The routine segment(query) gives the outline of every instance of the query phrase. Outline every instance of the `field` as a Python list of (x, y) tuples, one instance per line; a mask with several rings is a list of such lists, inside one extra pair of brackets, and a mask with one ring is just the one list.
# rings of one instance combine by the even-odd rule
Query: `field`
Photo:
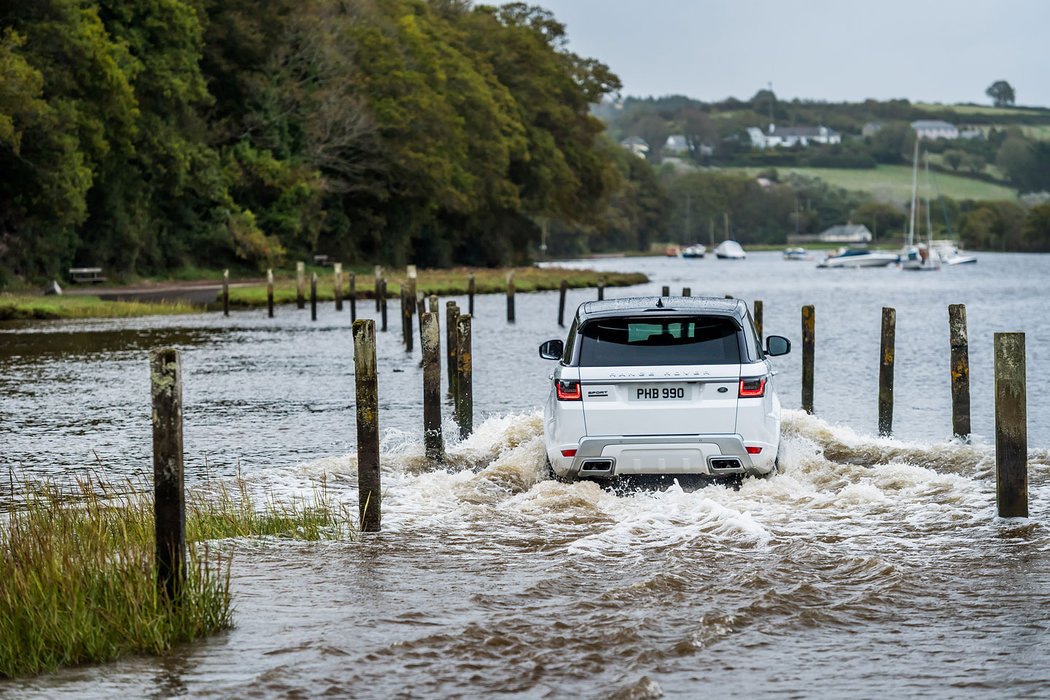
[(1022, 107), (1014, 108), (1006, 108), (968, 104), (959, 104), (949, 105), (933, 103), (914, 103), (913, 106), (922, 110), (941, 113), (948, 111), (952, 111), (959, 115), (987, 115), (1002, 116), (1025, 115), (1042, 115), (1050, 119), (1050, 111), (1043, 109), (1031, 109)]
[[(912, 168), (908, 166), (897, 166), (881, 165), (874, 169), (787, 168), (777, 169), (781, 179), (790, 172), (822, 179), (834, 185), (850, 190), (867, 191), (881, 201), (903, 203), (911, 199)], [(1016, 200), (1018, 193), (1009, 187), (942, 173), (934, 173), (930, 175), (941, 195), (958, 200)], [(739, 170), (755, 175), (765, 168), (750, 167), (726, 170)], [(920, 195), (923, 191), (924, 176), (920, 173)]]

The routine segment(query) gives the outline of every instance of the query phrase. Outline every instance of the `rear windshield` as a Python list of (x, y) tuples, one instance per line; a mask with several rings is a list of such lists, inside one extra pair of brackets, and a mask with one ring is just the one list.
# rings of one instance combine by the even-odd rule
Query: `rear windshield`
[(735, 321), (726, 317), (666, 318), (640, 317), (623, 317), (591, 321), (581, 328), (580, 366), (595, 367), (617, 366), (739, 364), (741, 356), (740, 329)]

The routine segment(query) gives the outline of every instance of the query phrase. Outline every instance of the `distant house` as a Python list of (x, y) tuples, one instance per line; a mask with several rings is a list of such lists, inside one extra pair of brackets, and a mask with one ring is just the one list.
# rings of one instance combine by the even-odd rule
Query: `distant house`
[(986, 134), (979, 128), (965, 128), (959, 130), (959, 139), (984, 139)]
[(873, 122), (875, 121), (865, 123), (862, 128), (861, 133), (863, 137), (868, 137), (873, 136), (881, 130), (883, 126), (881, 122)]
[(620, 145), (637, 156), (645, 159), (650, 150), (648, 143), (642, 138), (635, 136), (631, 136), (621, 141)]
[(680, 154), (687, 153), (689, 150), (688, 142), (685, 136), (681, 134), (674, 134), (668, 136), (663, 146), (663, 150), (668, 153), (675, 154)]
[(812, 243), (816, 242), (825, 243), (860, 244), (870, 243), (873, 237), (872, 233), (865, 225), (848, 224), (833, 226), (818, 234), (792, 234), (788, 236), (788, 243)]
[(747, 128), (747, 132), (753, 148), (766, 149), (770, 148), (799, 146), (806, 147), (812, 143), (825, 144), (836, 144), (841, 143), (841, 133), (824, 126), (808, 127), (777, 127), (771, 123), (767, 133), (756, 127)]
[(946, 139), (953, 140), (959, 138), (959, 131), (956, 126), (948, 122), (940, 120), (918, 120), (911, 123), (912, 128), (915, 130), (917, 138), (930, 140), (939, 139)]

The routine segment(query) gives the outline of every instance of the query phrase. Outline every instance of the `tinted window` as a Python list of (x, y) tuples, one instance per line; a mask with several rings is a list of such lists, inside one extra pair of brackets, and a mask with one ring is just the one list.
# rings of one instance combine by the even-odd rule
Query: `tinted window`
[(604, 367), (611, 366), (740, 364), (740, 328), (733, 320), (725, 317), (657, 318), (647, 317), (616, 318), (591, 321), (581, 328), (580, 366)]

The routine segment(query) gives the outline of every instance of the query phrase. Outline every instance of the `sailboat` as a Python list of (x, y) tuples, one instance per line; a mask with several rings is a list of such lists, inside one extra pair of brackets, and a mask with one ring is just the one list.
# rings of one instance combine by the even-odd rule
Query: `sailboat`
[[(916, 208), (918, 203), (917, 192), (918, 146), (918, 139), (916, 139), (915, 150), (913, 160), (913, 182), (911, 208), (909, 222), (908, 240), (904, 251), (901, 257), (901, 268), (905, 270), (918, 271), (931, 271), (940, 269), (940, 259), (932, 254), (932, 228), (928, 195), (926, 200), (927, 240), (926, 244), (915, 244), (915, 228)], [(927, 154), (926, 161), (926, 170), (927, 182), (929, 182), (929, 163)]]
[(724, 213), (725, 239), (714, 248), (714, 252), (717, 258), (722, 259), (742, 260), (746, 258), (746, 253), (740, 244), (728, 237), (729, 233), (728, 214)]

